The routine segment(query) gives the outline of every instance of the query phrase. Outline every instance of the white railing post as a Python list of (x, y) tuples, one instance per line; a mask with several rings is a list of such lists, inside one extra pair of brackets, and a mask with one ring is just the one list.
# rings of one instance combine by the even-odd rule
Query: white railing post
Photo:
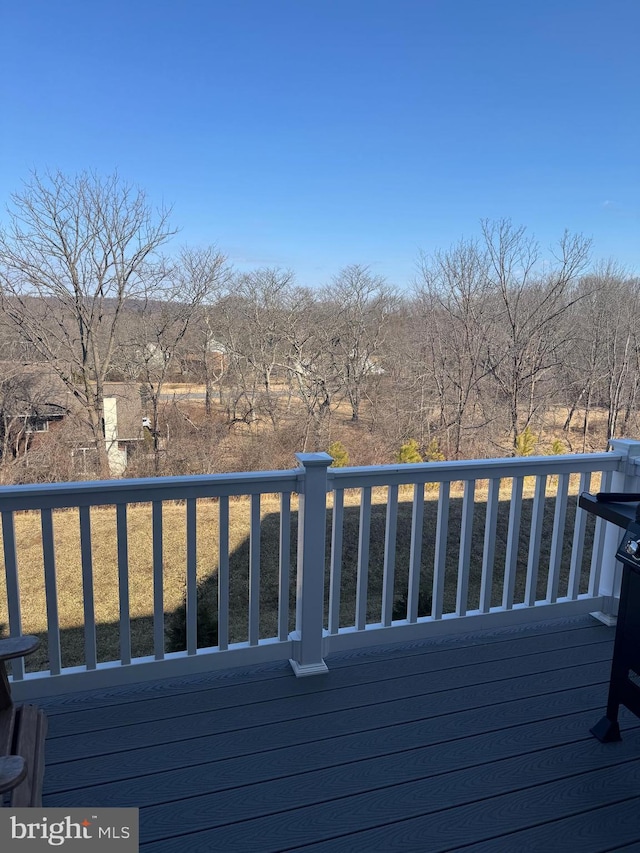
[[(614, 625), (616, 621), (617, 607), (620, 593), (621, 575), (621, 565), (615, 558), (615, 554), (622, 538), (624, 530), (612, 523), (606, 521), (603, 541), (599, 593), (609, 599), (610, 603), (605, 610), (591, 614), (608, 625)], [(640, 442), (627, 439), (609, 439), (610, 450), (623, 453), (623, 458), (619, 464), (618, 470), (612, 472), (610, 492), (640, 492), (640, 481), (635, 464), (636, 458), (640, 457)]]
[(290, 663), (297, 677), (319, 674), (329, 670), (323, 658), (324, 575), (325, 565), (327, 470), (333, 458), (325, 453), (297, 453), (296, 457), (304, 470), (299, 494), (296, 607), (296, 630), (289, 637), (293, 640), (294, 656)]

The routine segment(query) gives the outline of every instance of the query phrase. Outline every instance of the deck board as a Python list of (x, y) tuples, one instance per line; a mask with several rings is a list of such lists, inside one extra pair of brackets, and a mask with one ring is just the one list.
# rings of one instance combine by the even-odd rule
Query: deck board
[[(182, 725), (177, 726), (175, 720), (152, 720), (71, 735), (52, 738), (46, 755), (54, 762), (65, 759), (69, 754), (81, 754), (85, 757), (111, 755), (159, 743), (174, 743), (215, 732), (221, 734), (240, 733), (248, 752), (269, 739), (269, 724), (281, 729), (285, 724), (290, 737), (303, 728), (305, 735), (330, 737), (342, 733), (419, 719), (426, 719), (472, 708), (490, 708), (500, 700), (509, 701), (535, 696), (549, 697), (554, 691), (550, 689), (548, 671), (536, 669), (533, 673), (505, 676), (502, 668), (500, 680), (450, 688), (442, 687), (436, 692), (430, 692), (427, 682), (420, 687), (414, 682), (368, 685), (366, 689), (346, 689), (265, 702), (219, 711), (189, 713), (186, 707), (181, 717)], [(565, 667), (557, 677), (557, 685), (564, 688), (579, 687), (595, 682), (606, 682), (610, 668), (607, 659), (596, 662)]]
[[(324, 741), (280, 749), (274, 749), (236, 758), (205, 762), (169, 772), (165, 769), (145, 775), (144, 789), (140, 790), (140, 778), (131, 767), (130, 777), (98, 785), (88, 774), (82, 805), (90, 805), (96, 798), (113, 806), (125, 806), (133, 800), (140, 806), (172, 801), (177, 786), (184, 796), (197, 796), (247, 784), (248, 780), (260, 783), (341, 766), (356, 767), (358, 773), (369, 776), (380, 773), (393, 783), (405, 781), (417, 773), (426, 762), (432, 775), (471, 766), (490, 749), (494, 761), (541, 749), (564, 745), (584, 738), (598, 707), (586, 711), (509, 727), (501, 732), (490, 732), (432, 744), (433, 736), (421, 726), (414, 725), (398, 727), (399, 731), (365, 733), (331, 741), (329, 745)], [(79, 783), (70, 776), (65, 785), (71, 789)], [(58, 788), (63, 791), (65, 784), (58, 776)], [(56, 805), (56, 795), (52, 793), (50, 805)]]
[(243, 851), (439, 851), (588, 850), (640, 849), (640, 819), (635, 798), (640, 788), (640, 720), (622, 710), (623, 743), (602, 745), (588, 733), (605, 707), (614, 631), (587, 616), (350, 653), (330, 658), (327, 675), (298, 680), (280, 664), (53, 698), (42, 703), (49, 716), (44, 806), (139, 806), (143, 852), (224, 850)]
[[(128, 724), (174, 719), (185, 712), (186, 701), (189, 714), (243, 708), (257, 701), (264, 702), (277, 699), (289, 700), (294, 697), (326, 692), (325, 679), (330, 678), (330, 689), (354, 688), (359, 696), (369, 695), (383, 682), (387, 685), (405, 678), (413, 681), (428, 676), (432, 691), (450, 689), (458, 684), (482, 683), (494, 674), (496, 660), (514, 667), (513, 674), (521, 664), (528, 672), (539, 663), (542, 672), (555, 666), (554, 655), (570, 667), (575, 660), (584, 661), (587, 638), (580, 643), (568, 632), (541, 642), (534, 638), (522, 639), (519, 645), (507, 642), (504, 646), (486, 645), (438, 651), (394, 659), (392, 673), (389, 667), (389, 659), (377, 659), (365, 665), (332, 668), (330, 675), (309, 679), (271, 679), (262, 683), (257, 695), (254, 682), (212, 687), (185, 694), (158, 696), (103, 707), (98, 720), (95, 708), (60, 714), (57, 723), (57, 731), (60, 736), (67, 731), (74, 734), (112, 727), (121, 729), (125, 705)], [(596, 628), (593, 633), (591, 661), (610, 660), (610, 643)], [(465, 667), (475, 667), (474, 673), (465, 672)]]
[(230, 734), (212, 735), (81, 760), (49, 761), (47, 779), (51, 791), (82, 789), (79, 796), (90, 786), (114, 779), (137, 779), (143, 769), (146, 775), (155, 772), (165, 773), (208, 763), (212, 757), (218, 762), (229, 761), (255, 768), (266, 762), (288, 761), (289, 752), (301, 756), (326, 755), (328, 742), (345, 757), (374, 755), (400, 751), (416, 746), (451, 742), (478, 734), (486, 734), (484, 748), (491, 748), (508, 736), (511, 728), (528, 722), (549, 721), (549, 726), (564, 715), (576, 715), (584, 711), (586, 721), (601, 715), (603, 694), (607, 686), (605, 680), (595, 684), (527, 698), (521, 701), (493, 704), (491, 717), (485, 707), (429, 718), (429, 725), (425, 725), (424, 718), (386, 725), (361, 722), (354, 733), (339, 734), (346, 726), (353, 727), (354, 722), (348, 714), (334, 716), (326, 732), (319, 732), (314, 720), (290, 721), (269, 727), (267, 737), (242, 730)]
[[(599, 853), (605, 849), (614, 850), (618, 853), (638, 853), (640, 846), (638, 839), (638, 814), (640, 810), (640, 797), (625, 799), (613, 805), (589, 810), (568, 818), (540, 824), (532, 828), (464, 847), (465, 853), (513, 853), (513, 851), (526, 851), (526, 853), (546, 853), (557, 850), (583, 851), (583, 853)], [(615, 839), (615, 847), (603, 847), (603, 839)], [(618, 846), (622, 842), (623, 846)]]

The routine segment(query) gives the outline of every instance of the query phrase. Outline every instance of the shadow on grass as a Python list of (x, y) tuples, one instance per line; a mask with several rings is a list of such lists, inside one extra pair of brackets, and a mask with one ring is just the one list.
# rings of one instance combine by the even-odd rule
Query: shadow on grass
[[(277, 636), (279, 562), (278, 541), (280, 517), (276, 512), (263, 518), (261, 533), (260, 638)], [(342, 563), (340, 594), (340, 624), (344, 627), (355, 625), (359, 526), (359, 506), (344, 508)], [(381, 621), (384, 568), (386, 505), (374, 504), (371, 510), (369, 549), (367, 622)], [(248, 637), (248, 580), (249, 542), (247, 538), (230, 557), (230, 642), (246, 641)], [(408, 500), (398, 503), (394, 582), (394, 619), (406, 619), (412, 515), (412, 502)], [(420, 579), (419, 616), (431, 614), (438, 501), (425, 500)], [(444, 613), (455, 612), (462, 508), (462, 498), (454, 498), (450, 502), (445, 568)], [(479, 609), (487, 503), (477, 502), (474, 510), (467, 610)], [(217, 642), (218, 589), (216, 573), (200, 582), (198, 589), (198, 646), (213, 645)], [(509, 519), (510, 500), (501, 500), (498, 505), (492, 585), (491, 606), (502, 605)], [(514, 598), (515, 603), (524, 602), (533, 499), (524, 499), (522, 506)], [(546, 598), (555, 504), (555, 497), (545, 499), (536, 600)], [(563, 544), (558, 596), (567, 595), (577, 498), (571, 496), (568, 503)], [(169, 648), (177, 651), (186, 647), (184, 606), (170, 613), (167, 620)], [(296, 549), (297, 513), (292, 513), (290, 551), (291, 573), (289, 588), (289, 630), (293, 630), (295, 621)], [(589, 518), (586, 529), (579, 593), (587, 592), (595, 519)], [(328, 610), (332, 513), (328, 509), (326, 524), (325, 603), (325, 626)]]
[[(279, 513), (269, 513), (262, 518), (260, 533), (260, 638), (277, 637), (279, 592)], [(250, 541), (247, 536), (229, 556), (229, 599), (230, 643), (248, 640), (249, 566)], [(359, 506), (344, 506), (344, 513), (340, 607), (341, 627), (355, 624), (359, 521)], [(369, 552), (367, 621), (375, 623), (381, 620), (385, 542), (386, 504), (374, 504), (371, 509)], [(410, 499), (398, 501), (394, 586), (394, 619), (406, 618), (412, 511)], [(425, 500), (420, 579), (419, 616), (431, 613), (438, 500), (434, 498)], [(452, 498), (450, 502), (445, 568), (444, 613), (455, 612), (462, 508), (462, 498)], [(198, 583), (198, 647), (217, 645), (218, 578), (215, 570)], [(467, 610), (473, 610), (479, 607), (487, 503), (478, 501), (474, 507)], [(498, 506), (491, 606), (502, 604), (510, 500), (501, 500)], [(515, 583), (515, 603), (524, 601), (533, 499), (523, 499)], [(555, 503), (555, 496), (545, 499), (536, 599), (544, 599), (546, 595)], [(185, 604), (164, 613), (165, 651), (177, 651), (186, 648)], [(84, 660), (85, 631), (83, 627), (63, 628), (60, 638), (63, 667), (81, 665)], [(119, 623), (103, 622), (95, 626), (98, 661), (118, 660), (120, 656)], [(130, 619), (132, 657), (153, 655), (153, 615)], [(577, 498), (573, 495), (568, 502), (558, 596), (566, 596)], [(291, 511), (290, 578), (288, 594), (288, 630), (294, 629), (295, 614), (297, 512)], [(595, 518), (588, 516), (579, 591), (587, 592)], [(40, 633), (41, 648), (27, 660), (27, 670), (49, 669), (47, 633)], [(325, 614), (328, 610), (332, 512), (327, 510), (325, 589)]]

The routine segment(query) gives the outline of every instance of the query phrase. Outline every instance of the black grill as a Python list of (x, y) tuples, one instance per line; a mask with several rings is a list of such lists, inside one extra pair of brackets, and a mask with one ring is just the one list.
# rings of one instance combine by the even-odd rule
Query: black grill
[(623, 571), (606, 715), (591, 730), (592, 734), (602, 742), (621, 741), (618, 719), (619, 708), (621, 704), (640, 717), (640, 687), (637, 679), (640, 674), (640, 494), (624, 493), (599, 493), (595, 496), (585, 493), (580, 496), (579, 506), (626, 530), (615, 556), (623, 565)]

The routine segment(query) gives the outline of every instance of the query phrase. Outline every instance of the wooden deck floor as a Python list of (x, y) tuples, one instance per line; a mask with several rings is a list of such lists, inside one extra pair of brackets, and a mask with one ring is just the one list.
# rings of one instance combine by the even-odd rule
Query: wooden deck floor
[(640, 850), (640, 721), (625, 711), (621, 716), (623, 743), (602, 745), (588, 731), (604, 713), (614, 631), (587, 617), (416, 644), (380, 648), (329, 659), (330, 673), (297, 681), (286, 664), (143, 684), (130, 688), (71, 695), (41, 702), (49, 714), (44, 806), (139, 806), (142, 850), (146, 853), (318, 851), (466, 851), (470, 853)]

